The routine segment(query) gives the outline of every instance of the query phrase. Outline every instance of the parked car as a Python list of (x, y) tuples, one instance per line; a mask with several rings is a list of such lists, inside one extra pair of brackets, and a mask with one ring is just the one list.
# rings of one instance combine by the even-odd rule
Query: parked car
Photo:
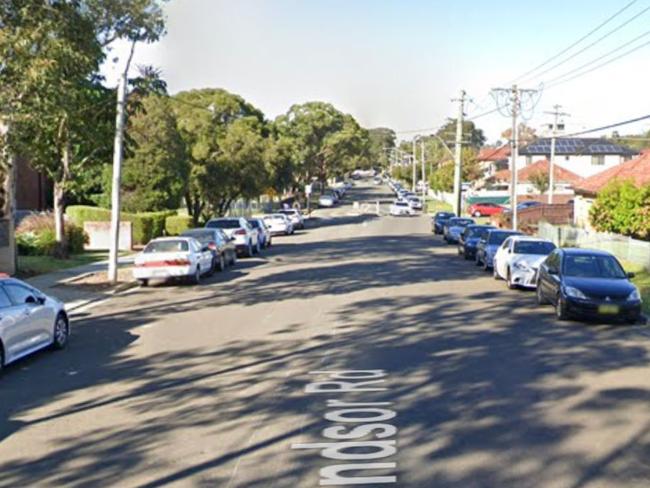
[(393, 216), (413, 215), (416, 213), (406, 201), (395, 200), (390, 207), (389, 213)]
[(207, 245), (203, 246), (194, 237), (162, 237), (151, 240), (140, 254), (136, 255), (133, 271), (134, 278), (140, 282), (142, 286), (148, 286), (150, 279), (183, 279), (198, 285), (202, 276), (214, 272), (213, 254)]
[(230, 237), (234, 238), (236, 249), (239, 254), (249, 257), (260, 252), (261, 246), (258, 231), (250, 225), (246, 219), (242, 217), (223, 217), (209, 220), (206, 224), (205, 228), (217, 228), (221, 229)]
[(266, 248), (272, 245), (272, 238), (271, 233), (265, 223), (263, 219), (259, 218), (249, 218), (248, 221), (250, 225), (258, 231), (258, 236), (260, 243), (261, 248)]
[(495, 228), (494, 226), (486, 225), (473, 224), (467, 226), (459, 237), (458, 248), (458, 253), (463, 256), (466, 260), (475, 259), (477, 245), (483, 233), (487, 234), (487, 231)]
[(336, 198), (333, 194), (329, 193), (323, 193), (319, 198), (319, 199), (318, 203), (319, 207), (323, 207), (327, 208), (332, 207), (336, 204), (337, 199)]
[[(517, 210), (520, 211), (530, 208), (542, 205), (542, 202), (534, 201), (525, 201), (517, 204)], [(511, 208), (508, 208), (503, 211), (506, 213), (510, 213), (512, 212)]]
[(477, 245), (475, 261), (477, 266), (482, 265), (484, 270), (490, 270), (493, 266), (493, 259), (497, 250), (508, 237), (515, 235), (522, 235), (521, 232), (511, 230), (495, 229), (486, 231), (488, 232), (482, 235)]
[(540, 305), (548, 303), (554, 305), (557, 318), (561, 320), (570, 318), (607, 319), (622, 321), (632, 324), (639, 320), (641, 313), (641, 299), (638, 289), (628, 280), (635, 275), (626, 272), (616, 258), (608, 252), (598, 250), (565, 248), (558, 248), (549, 255), (540, 267), (537, 282), (537, 300)]
[(62, 349), (67, 346), (70, 334), (70, 322), (63, 303), (56, 299), (46, 295), (37, 289), (19, 280), (3, 275), (0, 279), (0, 371), (7, 365), (21, 358), (46, 348)]
[(197, 240), (202, 246), (206, 246), (212, 252), (213, 260), (213, 269), (217, 269), (224, 272), (226, 266), (235, 264), (237, 260), (236, 249), (233, 239), (229, 237), (220, 229), (215, 229), (197, 228), (187, 230), (181, 233), (181, 237), (191, 237)]
[(495, 203), (487, 202), (478, 202), (469, 206), (468, 211), (469, 214), (475, 217), (490, 216), (502, 213), (505, 209), (505, 207), (501, 205)]
[(459, 240), (461, 234), (468, 225), (475, 224), (474, 220), (470, 218), (452, 217), (446, 223), (443, 228), (443, 238), (448, 244), (457, 243)]
[(382, 178), (380, 177), (376, 177), (373, 179), (373, 183), (376, 185), (380, 185), (382, 182)]
[(452, 212), (437, 212), (434, 216), (432, 220), (432, 229), (435, 234), (443, 234), (444, 226), (449, 219), (455, 217), (455, 214)]
[(422, 210), (423, 206), (422, 202), (420, 198), (415, 196), (408, 196), (407, 200), (412, 209), (417, 210)]
[(293, 226), (288, 216), (279, 212), (275, 214), (267, 214), (262, 217), (269, 231), (271, 236), (280, 235), (290, 235), (294, 233)]
[(493, 271), (495, 279), (505, 279), (508, 287), (512, 289), (518, 287), (535, 288), (539, 266), (556, 247), (551, 241), (529, 236), (509, 236), (497, 250), (493, 260)]
[(294, 229), (304, 229), (304, 218), (300, 210), (291, 208), (293, 209), (283, 209), (278, 212), (287, 215), (290, 219), (293, 225)]

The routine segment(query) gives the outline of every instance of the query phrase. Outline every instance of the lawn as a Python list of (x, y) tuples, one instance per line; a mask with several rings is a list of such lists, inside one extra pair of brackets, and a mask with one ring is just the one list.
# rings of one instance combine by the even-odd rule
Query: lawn
[(623, 260), (622, 263), (625, 271), (635, 273), (635, 277), (631, 280), (638, 288), (643, 300), (643, 310), (646, 315), (650, 315), (650, 271), (639, 265)]
[(33, 276), (84, 265), (99, 261), (108, 259), (108, 253), (105, 251), (89, 251), (81, 254), (72, 255), (66, 259), (61, 259), (48, 256), (18, 256), (17, 264), (18, 266), (17, 276), (21, 278), (27, 278)]
[(426, 201), (427, 209), (427, 213), (432, 214), (441, 211), (451, 212), (453, 209), (451, 205), (445, 202), (438, 200), (432, 199)]

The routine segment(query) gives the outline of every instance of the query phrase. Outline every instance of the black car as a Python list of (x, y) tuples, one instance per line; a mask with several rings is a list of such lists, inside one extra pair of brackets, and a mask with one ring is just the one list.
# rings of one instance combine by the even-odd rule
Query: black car
[(638, 290), (629, 280), (634, 274), (626, 273), (616, 258), (608, 252), (597, 250), (562, 248), (552, 252), (542, 264), (538, 272), (537, 287), (537, 300), (540, 305), (550, 303), (555, 306), (557, 319), (563, 320), (571, 317), (591, 319), (611, 319), (633, 323), (639, 320), (641, 313), (641, 298)]
[(199, 241), (202, 246), (207, 246), (213, 255), (213, 259), (212, 270), (224, 271), (226, 266), (236, 264), (237, 258), (236, 247), (233, 240), (224, 233), (221, 229), (213, 228), (197, 228), (193, 229), (189, 229), (181, 233), (181, 236), (192, 237)]
[(474, 225), (468, 225), (460, 236), (458, 244), (458, 254), (463, 256), (467, 260), (475, 258), (477, 246), (480, 239), (483, 234), (487, 235), (487, 231), (496, 227), (487, 225), (472, 224)]
[(432, 220), (432, 229), (435, 234), (442, 234), (444, 226), (449, 219), (457, 216), (452, 212), (437, 212), (434, 216)]

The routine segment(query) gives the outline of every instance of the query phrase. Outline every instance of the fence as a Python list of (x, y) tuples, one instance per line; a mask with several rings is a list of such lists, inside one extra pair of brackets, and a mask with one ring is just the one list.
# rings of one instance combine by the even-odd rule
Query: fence
[(559, 246), (591, 248), (603, 250), (610, 252), (620, 259), (628, 261), (650, 270), (650, 242), (637, 240), (622, 235), (597, 232), (574, 227), (553, 225), (545, 222), (540, 222), (538, 229), (539, 236), (550, 240)]
[[(518, 213), (518, 225), (521, 227), (530, 227), (534, 228), (544, 222), (557, 225), (568, 224), (573, 222), (573, 204), (543, 204), (537, 206), (519, 210)], [(501, 221), (504, 227), (510, 226), (512, 217), (508, 212), (501, 215)]]

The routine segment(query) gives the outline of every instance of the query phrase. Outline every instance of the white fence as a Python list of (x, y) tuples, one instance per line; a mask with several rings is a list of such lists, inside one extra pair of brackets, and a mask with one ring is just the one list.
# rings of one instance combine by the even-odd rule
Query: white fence
[(598, 232), (569, 226), (559, 226), (540, 221), (538, 229), (539, 236), (550, 240), (559, 246), (590, 248), (604, 250), (610, 252), (620, 259), (625, 260), (644, 267), (650, 270), (650, 242), (637, 240), (622, 235)]
[(429, 190), (428, 195), (433, 198), (444, 202), (452, 206), (453, 208), (454, 204), (454, 194), (452, 193)]

